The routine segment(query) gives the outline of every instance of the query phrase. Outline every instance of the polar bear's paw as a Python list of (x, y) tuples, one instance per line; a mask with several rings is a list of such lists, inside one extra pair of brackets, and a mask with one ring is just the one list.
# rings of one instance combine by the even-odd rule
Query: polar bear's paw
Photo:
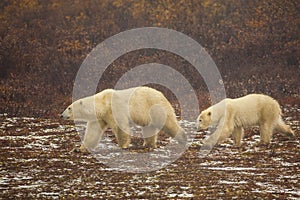
[(88, 150), (82, 145), (78, 148), (79, 147), (75, 147), (69, 152), (72, 153), (88, 153)]

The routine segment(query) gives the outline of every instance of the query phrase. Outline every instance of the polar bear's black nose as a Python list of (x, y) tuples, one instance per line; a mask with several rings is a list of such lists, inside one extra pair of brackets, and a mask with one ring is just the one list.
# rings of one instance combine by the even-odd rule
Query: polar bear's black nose
[(60, 118), (63, 119), (65, 117), (62, 115), (60, 115)]

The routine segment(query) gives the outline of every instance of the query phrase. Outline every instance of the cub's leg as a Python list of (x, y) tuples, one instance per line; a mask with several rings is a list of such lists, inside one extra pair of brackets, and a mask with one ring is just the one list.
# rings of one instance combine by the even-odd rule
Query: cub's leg
[(241, 127), (238, 127), (234, 128), (232, 135), (234, 141), (237, 147), (238, 145), (238, 148), (241, 144), (241, 141), (244, 136), (244, 129)]
[(143, 146), (146, 147), (153, 148), (157, 148), (157, 136), (156, 129), (154, 127), (150, 126), (146, 127), (143, 127), (142, 129), (144, 140)]

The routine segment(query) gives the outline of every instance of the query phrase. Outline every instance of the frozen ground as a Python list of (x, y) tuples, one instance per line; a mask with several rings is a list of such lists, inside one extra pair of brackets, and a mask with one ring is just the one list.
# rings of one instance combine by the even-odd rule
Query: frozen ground
[[(162, 135), (159, 139), (159, 148), (150, 152), (146, 149), (141, 148), (142, 140), (134, 136), (131, 147), (125, 151), (117, 148), (114, 136), (109, 132), (104, 134), (103, 140), (94, 154), (83, 154), (71, 152), (75, 145), (79, 145), (80, 137), (72, 124), (56, 120), (29, 118), (9, 118), (3, 113), (0, 117), (0, 199), (74, 199), (78, 198), (89, 199), (114, 199), (118, 198), (127, 199), (137, 198), (142, 199), (181, 199), (185, 198), (204, 199), (300, 199), (300, 145), (299, 141), (300, 127), (300, 108), (285, 106), (284, 111), (287, 123), (296, 131), (296, 137), (292, 140), (286, 136), (278, 133), (274, 135), (270, 147), (258, 146), (259, 133), (256, 128), (248, 129), (241, 148), (234, 147), (231, 140), (214, 148), (207, 156), (200, 156), (201, 141), (205, 136), (205, 132), (196, 133), (193, 122), (182, 121), (182, 125), (193, 138), (189, 140), (190, 147), (181, 155), (175, 142)], [(140, 130), (137, 129), (135, 136), (139, 135)], [(146, 173), (139, 172), (151, 171)]]

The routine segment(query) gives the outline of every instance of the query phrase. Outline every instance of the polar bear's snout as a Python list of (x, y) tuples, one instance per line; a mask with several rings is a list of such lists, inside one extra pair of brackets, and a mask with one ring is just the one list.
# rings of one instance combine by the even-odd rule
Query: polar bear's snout
[(68, 120), (70, 117), (63, 114), (61, 114), (60, 117), (61, 119)]
[(204, 130), (208, 128), (209, 127), (205, 125), (200, 122), (198, 122), (196, 126), (197, 130), (197, 132), (201, 132), (199, 131)]
[(69, 116), (68, 116), (63, 113), (60, 115), (61, 120), (62, 119), (67, 120), (69, 119)]
[(61, 119), (68, 120), (72, 120), (72, 111), (71, 107), (68, 107), (60, 116)]

